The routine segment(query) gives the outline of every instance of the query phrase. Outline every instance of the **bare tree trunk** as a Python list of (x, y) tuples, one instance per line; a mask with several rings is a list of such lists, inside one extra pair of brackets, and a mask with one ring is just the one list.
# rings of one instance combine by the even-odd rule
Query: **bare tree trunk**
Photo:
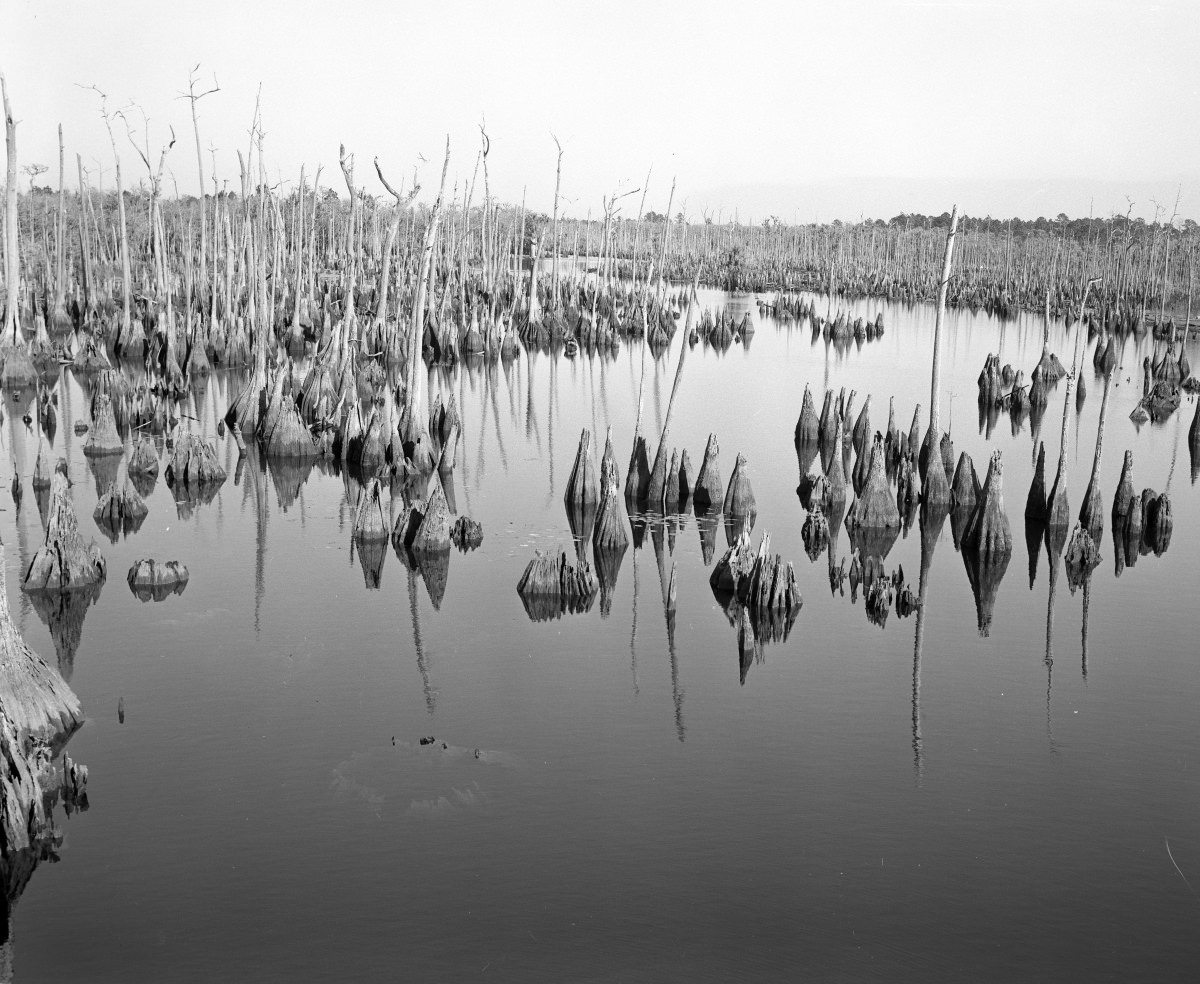
[(0, 72), (0, 79), (6, 128), (6, 144), (7, 160), (5, 222), (6, 242), (5, 269), (6, 297), (3, 329), (0, 333), (0, 338), (6, 337), (11, 328), (14, 343), (20, 341), (17, 316), (19, 269), (17, 235), (17, 165), (16, 124), (12, 114), (4, 75)]
[(293, 246), (296, 256), (294, 283), (294, 298), (291, 328), (293, 333), (299, 332), (302, 265), (303, 251), (303, 233), (304, 229), (303, 214), (304, 205), (303, 200), (304, 177), (305, 169), (302, 164), (300, 175), (298, 213), (293, 240)]
[(65, 158), (62, 125), (58, 125), (60, 168), (59, 206), (58, 228), (57, 232), (58, 246), (55, 286), (55, 316), (64, 311), (65, 299), (65, 254), (66, 250), (65, 235)]
[(559, 139), (552, 134), (558, 149), (556, 175), (556, 183), (553, 208), (553, 234), (552, 286), (553, 309), (558, 310), (559, 256), (559, 250), (558, 246), (559, 238), (559, 206), (561, 179), (561, 169), (563, 153)]
[(659, 274), (657, 292), (660, 304), (664, 286), (664, 277), (666, 249), (669, 236), (671, 220), (671, 211), (676, 183), (676, 179), (673, 177), (669, 199), (658, 265)]
[(930, 408), (930, 431), (936, 438), (940, 438), (939, 426), (940, 420), (941, 344), (948, 286), (952, 265), (954, 241), (957, 229), (957, 205), (952, 210), (950, 228), (947, 238), (938, 297), (938, 305), (935, 322)]
[(374, 165), (380, 181), (395, 200), (392, 217), (389, 223), (382, 258), (379, 297), (375, 316), (381, 325), (385, 323), (391, 264), (391, 257), (401, 218), (405, 209), (413, 201), (420, 190), (420, 185), (414, 179), (414, 186), (405, 198), (403, 191), (397, 192), (388, 182), (383, 175), (377, 158), (374, 158)]
[(408, 365), (406, 401), (407, 420), (415, 422), (420, 411), (420, 380), (419, 364), (421, 357), (421, 345), (425, 311), (433, 255), (436, 242), (450, 157), (450, 142), (447, 136), (445, 156), (438, 195), (434, 203), (425, 237), (420, 270), (413, 310)]
[(87, 223), (86, 191), (83, 174), (81, 155), (77, 155), (77, 164), (79, 183), (79, 236), (81, 255), (80, 259), (81, 267), (81, 278), (83, 287), (85, 319), (89, 316), (93, 306), (93, 291), (92, 274), (88, 241), (89, 237)]

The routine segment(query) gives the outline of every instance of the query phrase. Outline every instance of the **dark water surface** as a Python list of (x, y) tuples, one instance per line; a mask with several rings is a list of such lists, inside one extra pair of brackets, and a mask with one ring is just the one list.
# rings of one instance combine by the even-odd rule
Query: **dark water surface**
[[(1031, 569), (1022, 516), (1037, 444), (1002, 413), (989, 438), (980, 432), (975, 381), (989, 350), (1029, 374), (1041, 353), (1041, 319), (1005, 323), (959, 311), (948, 316), (942, 419), (983, 476), (991, 450), (1000, 448), (1014, 550), (983, 637), (966, 568), (946, 522), (934, 547), (921, 646), (915, 617), (870, 625), (861, 599), (830, 595), (826, 559), (804, 555), (793, 434), (806, 382), (820, 407), (825, 386), (872, 394), (871, 424), (883, 429), (890, 395), (905, 432), (918, 402), (926, 428), (934, 310), (864, 302), (857, 313), (884, 312), (885, 336), (842, 354), (801, 326), (782, 327), (750, 307), (757, 330), (748, 349), (689, 351), (670, 436), (699, 469), (708, 433), (719, 436), (723, 482), (743, 452), (757, 499), (759, 533), (796, 568), (805, 604), (786, 641), (767, 645), (742, 682), (736, 633), (710, 590), (695, 516), (657, 523), (624, 559), (610, 604), (550, 622), (531, 623), (514, 588), (534, 549), (572, 548), (563, 495), (581, 429), (612, 430), (623, 477), (636, 413), (641, 345), (625, 345), (613, 360), (520, 355), (516, 363), (429, 377), (445, 396), (457, 394), (464, 426), (453, 486), (458, 509), (483, 522), (482, 549), (453, 556), (440, 604), (388, 544), (380, 573), (350, 545), (356, 484), (331, 471), (300, 475), (249, 461), (235, 482), (236, 449), (216, 440), (230, 477), (213, 501), (182, 517), (160, 476), (141, 531), (111, 545), (92, 521), (96, 484), (69, 423), (87, 413), (81, 383), (64, 373), (55, 453), (67, 456), (81, 528), (107, 556), (109, 580), (86, 619), (68, 676), (89, 718), (68, 751), (89, 767), (91, 810), (68, 820), (60, 864), (42, 864), (13, 912), (15, 976), (22, 981), (405, 980), (615, 981), (706, 980), (1192, 980), (1200, 961), (1199, 507), (1186, 444), (1193, 403), (1162, 424), (1132, 425), (1149, 339), (1127, 342), (1110, 397), (1102, 470), (1106, 535), (1088, 593), (1069, 591), (1059, 563), (1047, 660), (1049, 577), (1044, 546)], [(1171, 491), (1175, 529), (1170, 549), (1114, 576), (1110, 507), (1126, 448), (1134, 450), (1134, 486)], [(29, 494), (18, 515), (6, 494), (0, 527), (7, 553), (10, 604), (28, 644), (52, 660), (56, 643), (17, 585), (42, 529)], [(1069, 493), (1074, 519), (1091, 469), (1102, 391), (1087, 345), (1082, 363), (1087, 399), (1069, 414)], [(128, 591), (124, 574), (138, 557), (182, 560), (192, 577), (183, 595), (145, 604)], [(656, 433), (669, 397), (682, 331), (664, 357), (647, 363), (644, 426)], [(29, 481), (37, 444), (7, 400), (3, 461)], [(209, 437), (240, 383), (217, 373), (191, 405)], [(1051, 476), (1058, 453), (1065, 383), (1058, 384), (1041, 427)], [(888, 553), (916, 590), (922, 539), (916, 525)], [(662, 587), (676, 564), (679, 607), (669, 633)], [(1050, 346), (1069, 366), (1073, 341), (1056, 323)], [(745, 310), (750, 300), (707, 293), (704, 301)]]

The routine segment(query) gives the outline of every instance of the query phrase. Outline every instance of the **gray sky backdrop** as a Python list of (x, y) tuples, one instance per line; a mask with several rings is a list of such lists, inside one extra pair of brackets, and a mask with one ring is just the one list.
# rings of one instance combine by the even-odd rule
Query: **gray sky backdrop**
[[(1170, 212), (1181, 185), (1180, 217), (1200, 218), (1200, 2), (829, 0), (818, 2), (605, 0), (601, 2), (341, 2), (218, 0), (181, 4), (149, 0), (0, 0), (0, 60), (17, 118), (20, 161), (52, 165), (39, 182), (57, 186), (57, 124), (64, 124), (70, 186), (75, 186), (74, 153), (112, 186), (112, 155), (95, 94), (75, 85), (98, 85), (114, 110), (133, 102), (147, 113), (154, 160), (173, 126), (178, 140), (168, 159), (167, 194), (197, 192), (196, 154), (188, 104), (177, 97), (197, 63), (201, 89), (218, 80), (221, 90), (198, 104), (206, 172), (215, 146), (218, 177), (237, 188), (237, 148), (245, 149), (260, 83), (268, 175), (292, 186), (302, 165), (324, 167), (320, 183), (344, 191), (337, 163), (339, 142), (356, 155), (358, 181), (382, 195), (370, 162), (377, 155), (394, 185), (420, 167), (424, 201), (432, 197), (447, 133), (452, 147), (451, 179), (469, 180), (480, 144), (478, 124), (486, 118), (492, 195), (548, 212), (554, 199), (555, 133), (563, 143), (563, 207), (569, 215), (599, 214), (602, 196), (642, 186), (652, 166), (646, 209), (665, 211), (672, 176), (678, 180), (675, 212), (757, 221), (771, 214), (793, 221), (889, 217), (902, 211), (941, 213), (955, 203), (968, 214), (1025, 217), (1123, 213), (1131, 196), (1136, 213), (1152, 219), (1155, 198)], [(127, 185), (145, 177), (146, 169), (117, 124), (118, 148)]]

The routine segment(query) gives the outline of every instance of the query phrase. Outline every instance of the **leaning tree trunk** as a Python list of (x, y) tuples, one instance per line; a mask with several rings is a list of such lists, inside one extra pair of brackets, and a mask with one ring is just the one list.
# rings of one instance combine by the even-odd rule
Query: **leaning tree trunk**
[[(698, 265), (694, 278), (690, 294), (688, 312), (683, 333), (680, 340), (680, 352), (676, 375), (674, 380), (650, 478), (648, 493), (648, 501), (655, 507), (662, 508), (666, 489), (668, 457), (667, 446), (675, 401), (682, 377), (685, 357), (689, 347), (688, 339), (694, 327), (697, 316), (698, 301), (697, 292), (700, 270)], [(642, 346), (644, 352), (646, 343)]]

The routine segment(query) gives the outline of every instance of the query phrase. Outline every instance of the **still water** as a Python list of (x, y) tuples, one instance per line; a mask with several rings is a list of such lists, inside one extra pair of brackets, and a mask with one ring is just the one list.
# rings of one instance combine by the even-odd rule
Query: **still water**
[[(1192, 401), (1162, 424), (1132, 424), (1149, 339), (1126, 343), (1110, 397), (1102, 466), (1106, 533), (1086, 604), (1059, 573), (1052, 606), (1045, 548), (1031, 561), (1022, 518), (1036, 450), (1029, 421), (979, 426), (975, 381), (989, 351), (1029, 375), (1041, 352), (1040, 318), (1005, 323), (965, 311), (948, 315), (941, 416), (983, 477), (992, 449), (1003, 451), (1005, 502), (1015, 545), (985, 637), (948, 521), (934, 547), (920, 647), (914, 617), (870, 625), (861, 600), (830, 592), (827, 558), (805, 556), (793, 434), (806, 383), (820, 408), (826, 387), (872, 395), (871, 425), (883, 429), (891, 396), (904, 432), (919, 402), (926, 428), (934, 310), (863, 301), (851, 313), (884, 316), (884, 337), (840, 353), (801, 324), (780, 325), (744, 298), (705, 292), (702, 303), (752, 314), (754, 338), (720, 355), (700, 344), (688, 353), (670, 435), (698, 469), (710, 431), (720, 439), (723, 482), (742, 452), (758, 503), (756, 527), (795, 568), (805, 603), (789, 635), (742, 672), (735, 630), (712, 594), (695, 516), (655, 524), (625, 556), (610, 600), (559, 620), (531, 623), (514, 587), (535, 549), (573, 549), (562, 497), (582, 428), (612, 434), (623, 476), (638, 406), (641, 344), (605, 359), (521, 354), (513, 364), (430, 374), (434, 391), (457, 397), (464, 425), (452, 489), (458, 510), (483, 523), (482, 548), (452, 555), (444, 593), (387, 547), (381, 565), (350, 542), (356, 484), (330, 469), (296, 473), (248, 459), (235, 477), (237, 450), (214, 429), (241, 380), (218, 372), (184, 408), (215, 443), (230, 477), (211, 503), (180, 511), (160, 476), (140, 531), (111, 544), (92, 520), (97, 485), (70, 423), (86, 415), (85, 388), (64, 371), (54, 452), (67, 457), (81, 529), (101, 544), (109, 579), (85, 618), (76, 652), (58, 654), (89, 719), (68, 750), (90, 769), (90, 811), (69, 818), (60, 863), (40, 865), (12, 913), (12, 958), (19, 981), (418, 980), (600, 981), (729, 980), (1191, 980), (1200, 962), (1200, 777), (1197, 504), (1186, 440)], [(1134, 486), (1170, 490), (1176, 529), (1170, 549), (1114, 576), (1110, 510), (1125, 449), (1134, 450)], [(53, 661), (56, 641), (17, 585), (43, 531), (30, 495), (18, 513), (7, 495), (0, 516), (12, 610), (27, 643)], [(1086, 400), (1068, 411), (1069, 496), (1075, 516), (1091, 470), (1102, 392), (1088, 345), (1081, 360)], [(192, 574), (184, 594), (142, 603), (123, 582), (139, 557), (182, 561)], [(656, 434), (666, 411), (683, 332), (663, 356), (647, 359), (642, 429)], [(1, 482), (32, 474), (37, 442), (7, 400)], [(886, 557), (916, 587), (922, 536), (915, 525)], [(1040, 430), (1053, 476), (1066, 383), (1058, 384)], [(676, 565), (679, 607), (669, 628), (662, 586)], [(1069, 367), (1074, 334), (1054, 324), (1050, 346)]]

